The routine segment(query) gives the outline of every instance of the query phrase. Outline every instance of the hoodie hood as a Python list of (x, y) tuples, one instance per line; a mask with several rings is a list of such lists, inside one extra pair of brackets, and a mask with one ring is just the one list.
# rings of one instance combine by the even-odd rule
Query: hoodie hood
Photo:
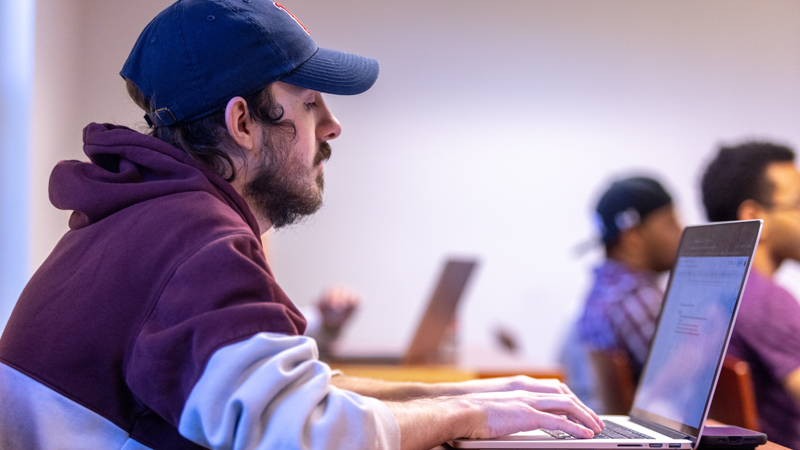
[(241, 216), (257, 237), (261, 235), (257, 222), (245, 201), (230, 184), (217, 174), (192, 158), (183, 151), (155, 138), (118, 125), (91, 123), (83, 131), (84, 151), (91, 162), (62, 161), (57, 164), (50, 177), (49, 194), (52, 204), (58, 209), (74, 211), (69, 222), (70, 229), (76, 230), (90, 225), (128, 207), (153, 199), (183, 192), (200, 191), (209, 193), (228, 205)]

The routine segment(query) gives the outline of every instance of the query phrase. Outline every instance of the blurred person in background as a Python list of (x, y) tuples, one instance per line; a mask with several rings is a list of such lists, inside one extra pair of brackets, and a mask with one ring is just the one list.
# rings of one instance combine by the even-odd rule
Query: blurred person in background
[(336, 285), (325, 290), (313, 305), (298, 307), (308, 322), (304, 335), (314, 338), (319, 349), (321, 359), (325, 359), (340, 336), (342, 331), (360, 305), (362, 300), (359, 294), (348, 287), (341, 285)]
[(727, 352), (749, 363), (753, 379), (761, 428), (773, 442), (792, 448), (800, 448), (800, 305), (790, 293), (775, 283), (773, 277), (785, 260), (800, 261), (800, 174), (795, 163), (795, 153), (791, 148), (766, 142), (746, 142), (736, 146), (721, 147), (706, 169), (702, 179), (702, 197), (708, 219), (713, 222), (723, 221), (763, 219), (764, 225)]
[(594, 281), (579, 318), (563, 350), (561, 359), (567, 374), (567, 382), (576, 394), (593, 407), (598, 407), (597, 393), (590, 361), (590, 352), (620, 352), (627, 356), (634, 381), (637, 381), (648, 353), (664, 294), (659, 276), (672, 268), (682, 230), (670, 195), (659, 182), (651, 178), (638, 176), (618, 180), (612, 183), (602, 195), (596, 206), (598, 232), (605, 249), (605, 259), (594, 271)]

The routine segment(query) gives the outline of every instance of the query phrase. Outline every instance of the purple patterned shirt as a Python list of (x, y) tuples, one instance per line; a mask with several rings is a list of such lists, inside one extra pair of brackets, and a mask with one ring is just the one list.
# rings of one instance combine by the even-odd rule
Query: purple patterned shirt
[(800, 449), (800, 408), (783, 386), (783, 379), (792, 372), (800, 367), (800, 305), (791, 294), (754, 269), (749, 276), (728, 349), (729, 353), (748, 362), (752, 373), (761, 428), (771, 441), (790, 448)]
[(578, 323), (578, 329), (581, 341), (592, 350), (618, 350), (628, 353), (634, 375), (638, 379), (647, 356), (663, 297), (663, 292), (658, 283), (658, 274), (651, 271), (636, 271), (624, 263), (608, 259), (594, 270), (595, 280)]

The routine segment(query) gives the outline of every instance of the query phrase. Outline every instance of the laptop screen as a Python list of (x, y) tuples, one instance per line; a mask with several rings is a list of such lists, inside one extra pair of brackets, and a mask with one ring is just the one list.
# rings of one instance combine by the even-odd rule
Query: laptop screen
[(697, 436), (707, 412), (731, 331), (760, 231), (760, 222), (754, 221), (716, 224), (687, 228), (684, 233), (661, 310), (658, 326), (634, 401), (631, 416), (641, 418), (693, 436)]

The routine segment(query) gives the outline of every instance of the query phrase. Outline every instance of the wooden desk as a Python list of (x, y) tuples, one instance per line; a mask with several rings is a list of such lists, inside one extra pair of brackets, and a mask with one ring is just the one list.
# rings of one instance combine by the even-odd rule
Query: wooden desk
[(553, 368), (542, 368), (530, 367), (515, 369), (492, 368), (484, 369), (476, 368), (472, 369), (449, 365), (378, 365), (344, 364), (331, 363), (331, 367), (336, 370), (341, 370), (344, 374), (357, 377), (378, 379), (388, 381), (405, 381), (430, 383), (445, 382), (456, 382), (477, 379), (519, 375), (525, 375), (535, 378), (555, 378), (563, 380), (563, 374), (560, 370)]
[(450, 382), (465, 381), (475, 379), (521, 375), (525, 375), (535, 378), (556, 378), (563, 381), (564, 377), (563, 371), (558, 367), (537, 365), (519, 357), (491, 350), (472, 349), (468, 352), (459, 353), (454, 364), (414, 365), (360, 364), (341, 363), (335, 361), (328, 361), (332, 368), (340, 370), (350, 376), (379, 379), (389, 381), (438, 382)]
[(461, 369), (456, 366), (434, 365), (383, 365), (361, 364), (343, 364), (331, 363), (331, 368), (338, 370), (349, 376), (368, 378), (390, 381), (400, 381), (429, 383), (466, 381), (479, 378), (478, 373), (465, 369)]
[(785, 447), (781, 446), (772, 442), (768, 442), (767, 444), (760, 446), (756, 447), (760, 450), (792, 450)]
[(562, 369), (558, 366), (537, 364), (517, 355), (502, 352), (492, 349), (473, 348), (468, 351), (462, 352), (457, 355), (457, 366), (475, 372), (478, 378), (488, 378), (505, 376), (526, 375), (535, 378), (554, 378), (564, 381), (565, 377)]

